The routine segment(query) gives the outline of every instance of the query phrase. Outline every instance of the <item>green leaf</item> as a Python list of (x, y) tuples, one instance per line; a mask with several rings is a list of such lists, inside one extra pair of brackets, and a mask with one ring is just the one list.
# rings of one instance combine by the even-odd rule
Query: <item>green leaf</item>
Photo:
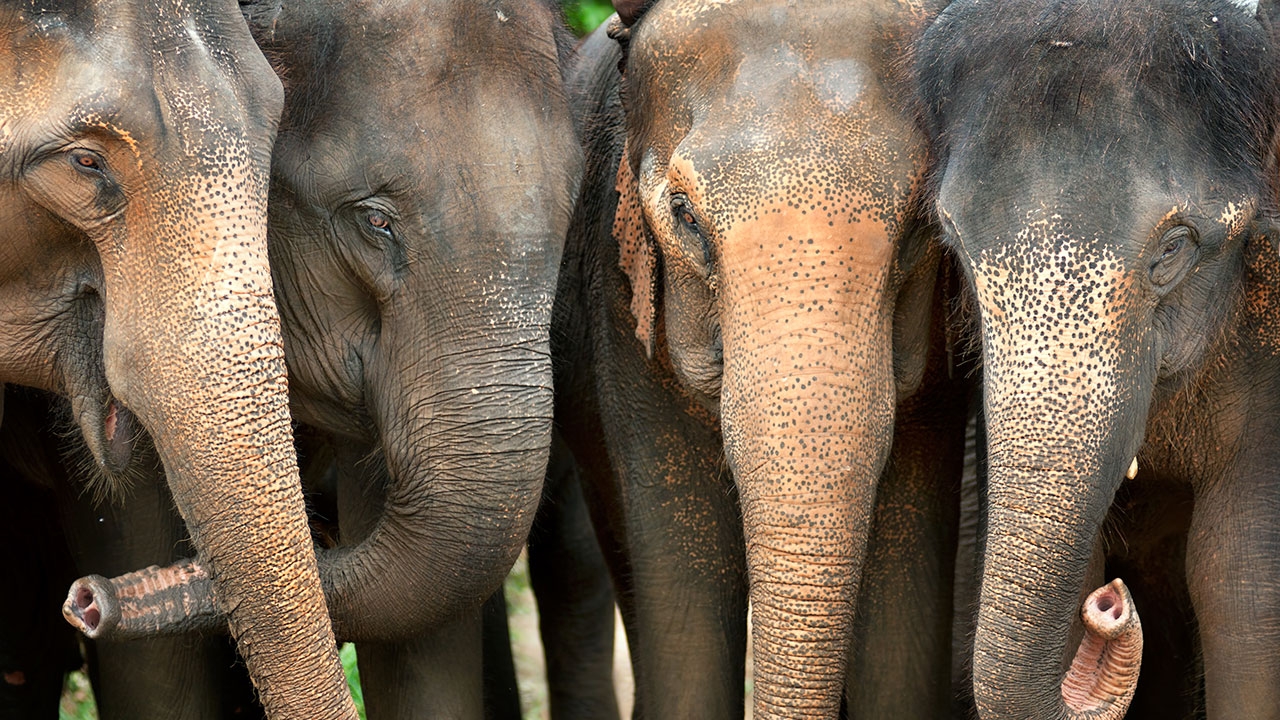
[(565, 5), (566, 18), (572, 30), (580, 36), (591, 32), (613, 13), (612, 4), (607, 0), (566, 0)]
[(345, 643), (340, 650), (340, 657), (342, 665), (360, 720), (366, 720), (366, 713), (358, 670), (356, 649), (353, 643)]

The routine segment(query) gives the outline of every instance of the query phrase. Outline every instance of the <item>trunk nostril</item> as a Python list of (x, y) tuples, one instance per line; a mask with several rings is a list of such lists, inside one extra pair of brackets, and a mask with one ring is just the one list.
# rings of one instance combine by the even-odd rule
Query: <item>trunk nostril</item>
[[(1099, 598), (1097, 602), (1097, 607), (1101, 612), (1105, 612), (1111, 609), (1115, 606), (1114, 598), (1108, 595)], [(1118, 617), (1118, 613), (1114, 616)]]
[(94, 597), (92, 591), (86, 587), (82, 587), (77, 590), (75, 601), (77, 607), (82, 610), (90, 607), (94, 601)]

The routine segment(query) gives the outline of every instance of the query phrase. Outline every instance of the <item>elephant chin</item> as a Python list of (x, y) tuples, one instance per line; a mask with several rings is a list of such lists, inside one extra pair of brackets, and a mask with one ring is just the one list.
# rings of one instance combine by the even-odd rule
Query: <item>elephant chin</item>
[(1086, 632), (1061, 687), (1062, 698), (1073, 717), (1103, 720), (1117, 720), (1125, 715), (1135, 692), (1142, 660), (1143, 638), (1140, 620), (1131, 596), (1124, 582), (1118, 578), (1089, 594), (1083, 606), (1082, 616)]

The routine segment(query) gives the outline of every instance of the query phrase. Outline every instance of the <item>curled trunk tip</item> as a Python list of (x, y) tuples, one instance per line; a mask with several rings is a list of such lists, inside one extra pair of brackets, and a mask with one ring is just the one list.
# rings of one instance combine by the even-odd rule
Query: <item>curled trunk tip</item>
[(1118, 578), (1089, 594), (1083, 605), (1082, 617), (1086, 631), (1070, 668), (1062, 683), (1062, 698), (1075, 717), (1087, 717), (1102, 720), (1117, 720), (1124, 716), (1135, 692), (1142, 659), (1143, 638), (1140, 620), (1132, 598), (1124, 582)]
[(118, 602), (114, 586), (111, 580), (99, 575), (92, 575), (75, 580), (62, 607), (63, 616), (71, 625), (91, 639), (98, 639), (105, 633), (109, 633), (119, 621)]
[(186, 560), (164, 568), (155, 566), (110, 579), (97, 575), (80, 578), (73, 583), (63, 606), (64, 619), (91, 639), (122, 640), (209, 630), (225, 626), (225, 620), (216, 607), (212, 581), (206, 569), (195, 560)]

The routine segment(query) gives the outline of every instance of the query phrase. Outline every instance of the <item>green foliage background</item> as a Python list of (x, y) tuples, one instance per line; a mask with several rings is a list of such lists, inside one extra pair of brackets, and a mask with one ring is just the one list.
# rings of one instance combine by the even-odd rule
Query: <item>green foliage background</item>
[[(81, 673), (73, 673), (68, 679), (60, 710), (60, 720), (93, 720), (98, 717), (87, 678)], [(566, 21), (571, 29), (580, 36), (592, 31), (614, 12), (609, 0), (562, 0)], [(341, 659), (362, 720), (365, 716), (354, 645), (347, 645), (342, 648)], [(527, 580), (519, 570), (509, 581), (508, 598), (528, 592)], [(536, 717), (541, 714), (543, 699), (539, 697), (534, 699), (535, 708), (532, 708), (531, 716)], [(519, 603), (512, 603), (512, 612), (529, 612)]]
[(612, 14), (613, 10), (609, 0), (563, 0), (567, 20), (570, 27), (579, 35), (584, 35), (594, 29)]

